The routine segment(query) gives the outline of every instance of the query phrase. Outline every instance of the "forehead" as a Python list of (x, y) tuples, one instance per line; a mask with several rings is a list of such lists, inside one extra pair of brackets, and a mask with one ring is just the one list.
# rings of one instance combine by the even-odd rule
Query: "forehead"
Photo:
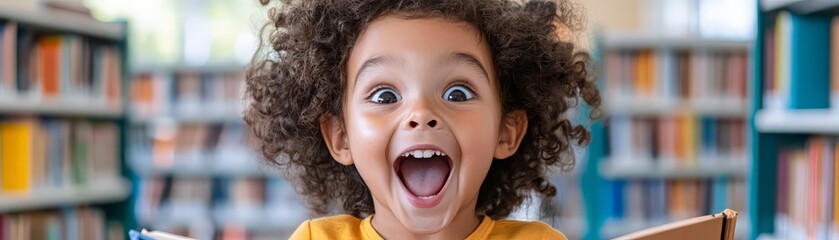
[(347, 64), (349, 77), (355, 76), (361, 64), (369, 59), (382, 57), (402, 59), (408, 64), (415, 60), (442, 59), (457, 53), (463, 53), (474, 56), (490, 73), (494, 73), (489, 45), (476, 27), (468, 23), (449, 20), (439, 17), (415, 18), (411, 19), (395, 15), (387, 15), (374, 20), (369, 24), (356, 42), (350, 54)]

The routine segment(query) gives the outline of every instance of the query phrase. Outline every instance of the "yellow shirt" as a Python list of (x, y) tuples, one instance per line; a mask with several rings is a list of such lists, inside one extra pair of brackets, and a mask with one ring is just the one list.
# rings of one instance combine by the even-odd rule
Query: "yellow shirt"
[[(373, 228), (371, 223), (372, 215), (362, 220), (349, 215), (338, 215), (334, 216), (315, 219), (304, 221), (295, 231), (290, 238), (295, 240), (302, 239), (354, 239), (381, 240), (383, 239)], [(541, 222), (528, 222), (508, 220), (493, 220), (488, 217), (484, 217), (477, 229), (465, 239), (470, 240), (499, 239), (555, 239), (566, 240), (565, 236), (560, 232)]]

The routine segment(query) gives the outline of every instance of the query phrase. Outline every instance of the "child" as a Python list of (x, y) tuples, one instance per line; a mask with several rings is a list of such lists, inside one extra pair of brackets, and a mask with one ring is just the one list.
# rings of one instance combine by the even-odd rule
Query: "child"
[(255, 130), (263, 157), (282, 168), (316, 213), (323, 214), (336, 210), (347, 214), (305, 221), (293, 234), (292, 239), (326, 238), (373, 239), (543, 239), (565, 239), (562, 234), (543, 223), (502, 220), (534, 191), (549, 200), (557, 191), (546, 179), (548, 168), (571, 169), (575, 160), (570, 144), (584, 144), (591, 136), (585, 127), (570, 122), (566, 113), (582, 99), (595, 110), (588, 116), (594, 120), (600, 101), (599, 93), (591, 80), (588, 54), (577, 51), (568, 39), (582, 28), (581, 18), (570, 3), (551, 0), (376, 0), (286, 0), (270, 11), (271, 23), (265, 28), (271, 48), (266, 56), (257, 56), (247, 73), (247, 97), (250, 102), (244, 118)]

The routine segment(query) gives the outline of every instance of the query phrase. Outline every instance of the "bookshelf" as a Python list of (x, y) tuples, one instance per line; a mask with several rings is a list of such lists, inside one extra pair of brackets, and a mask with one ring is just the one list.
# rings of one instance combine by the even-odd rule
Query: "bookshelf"
[(839, 134), (839, 121), (830, 121), (839, 119), (839, 111), (829, 111), (817, 109), (798, 109), (794, 110), (762, 110), (757, 112), (755, 116), (755, 124), (758, 131), (768, 133), (787, 133), (832, 134)]
[(123, 117), (122, 109), (118, 106), (111, 106), (86, 103), (45, 103), (28, 99), (23, 99), (17, 98), (15, 99), (4, 99), (0, 104), (0, 114), (29, 114), (55, 116), (78, 117), (116, 118)]
[(808, 14), (820, 12), (838, 7), (839, 7), (839, 1), (831, 0), (822, 0), (818, 1), (808, 0), (761, 0), (762, 8), (766, 11), (785, 9), (793, 10), (800, 13)]
[(100, 38), (119, 41), (123, 41), (126, 31), (123, 23), (119, 23), (101, 22), (90, 17), (75, 13), (57, 10), (42, 9), (34, 11), (23, 11), (15, 9), (0, 9), (0, 17), (5, 20), (13, 21), (25, 26), (41, 30), (63, 32), (70, 32), (80, 34), (87, 36)]
[(126, 215), (126, 201), (132, 193), (132, 183), (123, 171), (124, 161), (122, 139), (125, 121), (123, 91), (123, 83), (126, 58), (125, 23), (105, 23), (81, 14), (52, 9), (23, 10), (0, 8), (0, 223), (1, 239), (46, 239), (48, 231), (54, 233), (51, 238), (95, 239), (99, 236), (115, 239), (124, 237), (126, 228), (132, 227), (132, 223)]
[(87, 184), (83, 186), (58, 188), (52, 189), (41, 189), (26, 195), (5, 194), (0, 196), (0, 214), (5, 213), (50, 208), (54, 208), (69, 205), (76, 205), (106, 203), (124, 200), (130, 193), (130, 182), (125, 179), (116, 179), (107, 181), (98, 181)]
[(729, 49), (738, 50), (750, 47), (751, 41), (746, 40), (726, 39), (705, 39), (694, 37), (662, 36), (632, 33), (605, 33), (600, 41), (605, 50), (624, 49), (661, 48), (690, 49)]
[(742, 118), (746, 116), (747, 109), (745, 100), (734, 99), (729, 101), (714, 99), (703, 101), (693, 101), (675, 100), (663, 98), (619, 98), (617, 99), (610, 99), (604, 106), (605, 111), (613, 115), (653, 116), (668, 116), (687, 114), (691, 113), (706, 116), (711, 116), (723, 118)]
[(839, 209), (833, 201), (837, 199), (835, 185), (836, 173), (835, 164), (839, 155), (839, 145), (836, 138), (839, 133), (839, 79), (836, 71), (839, 58), (836, 45), (839, 26), (836, 21), (838, 1), (763, 1), (756, 3), (757, 25), (755, 50), (752, 57), (756, 63), (752, 71), (754, 75), (750, 100), (754, 107), (750, 112), (749, 134), (752, 139), (750, 150), (754, 158), (749, 179), (750, 203), (750, 220), (755, 224), (750, 239), (777, 239), (831, 238), (835, 236), (830, 227), (835, 221), (834, 209)]
[[(716, 212), (725, 207), (746, 210), (745, 183), (750, 160), (746, 153), (746, 119), (749, 113), (747, 90), (752, 42), (747, 40), (708, 39), (637, 34), (600, 34), (595, 55), (603, 72), (599, 72), (601, 89), (604, 95), (604, 121), (592, 125), (593, 140), (581, 178), (586, 208), (586, 223), (589, 227), (583, 239), (607, 239), (645, 228), (694, 216)], [(744, 237), (750, 225), (748, 220), (738, 222), (738, 234)]]
[(299, 199), (292, 186), (281, 177), (280, 170), (261, 162), (252, 145), (253, 134), (242, 118), (243, 107), (242, 98), (244, 83), (243, 67), (235, 64), (208, 66), (140, 66), (135, 69), (132, 85), (128, 147), (130, 168), (137, 175), (138, 193), (135, 202), (135, 212), (140, 226), (205, 239), (219, 239), (228, 234), (243, 234), (247, 240), (269, 235), (273, 238), (289, 236), (300, 223), (312, 216)]
[[(599, 167), (599, 171), (605, 179), (692, 179), (703, 178), (726, 177), (745, 177), (746, 167), (742, 160), (728, 159), (717, 159), (713, 160), (714, 164), (698, 165), (694, 167), (683, 167), (667, 166), (654, 163), (661, 162), (653, 159), (637, 160), (631, 162), (638, 164), (630, 164), (626, 165), (618, 164), (614, 164), (608, 159), (603, 159), (603, 163)], [(725, 164), (728, 162), (739, 162), (742, 164)]]

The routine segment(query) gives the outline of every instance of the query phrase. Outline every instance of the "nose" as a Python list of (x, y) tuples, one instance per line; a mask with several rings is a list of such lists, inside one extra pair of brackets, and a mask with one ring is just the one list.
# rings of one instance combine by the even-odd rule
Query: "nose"
[[(428, 120), (427, 125), (432, 128), (433, 128), (437, 125), (437, 121), (433, 119), (429, 121)], [(419, 123), (415, 121), (411, 120), (410, 122), (409, 120), (409, 126), (412, 128), (417, 128), (419, 125)]]
[(426, 128), (431, 129), (435, 129), (441, 127), (439, 120), (433, 108), (434, 108), (433, 103), (424, 100), (420, 100), (415, 102), (411, 108), (411, 112), (407, 120), (407, 124), (406, 124), (409, 129), (422, 129)]

